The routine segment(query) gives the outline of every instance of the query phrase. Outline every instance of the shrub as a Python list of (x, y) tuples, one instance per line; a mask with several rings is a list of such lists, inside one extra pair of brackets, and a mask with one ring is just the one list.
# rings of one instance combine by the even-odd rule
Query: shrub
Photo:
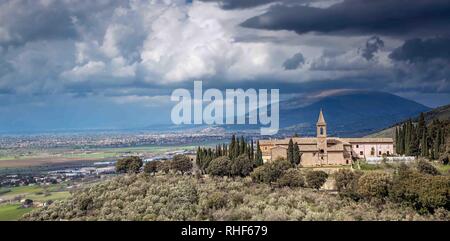
[(396, 171), (397, 171), (397, 176), (395, 177), (399, 177), (401, 178), (406, 177), (412, 173), (412, 171), (410, 167), (406, 164), (403, 162), (401, 162), (399, 166)]
[(358, 181), (362, 174), (361, 172), (355, 172), (349, 169), (339, 169), (334, 175), (336, 188), (340, 195), (350, 197), (356, 199), (357, 193)]
[(206, 207), (210, 209), (219, 209), (225, 207), (226, 207), (228, 201), (224, 193), (218, 192), (214, 192), (208, 196), (206, 203)]
[(417, 164), (417, 168), (420, 173), (425, 174), (434, 175), (438, 175), (440, 174), (438, 170), (430, 163), (424, 160), (419, 160), (419, 162)]
[(292, 167), (291, 163), (290, 163), (283, 159), (284, 160), (279, 160), (267, 163), (255, 169), (251, 174), (252, 180), (255, 182), (260, 182), (269, 184), (278, 180), (283, 174), (286, 170)]
[(392, 180), (390, 175), (386, 173), (380, 172), (369, 172), (360, 177), (358, 181), (358, 187), (357, 191), (360, 196), (364, 198), (369, 200), (375, 198), (381, 199), (388, 196), (392, 184)]
[(304, 178), (302, 174), (299, 170), (294, 168), (289, 168), (291, 169), (286, 170), (279, 179), (278, 178), (277, 184), (282, 187), (284, 186), (291, 187), (303, 187), (305, 183)]
[(149, 174), (153, 174), (157, 172), (158, 170), (158, 166), (162, 163), (159, 161), (152, 161), (147, 163), (146, 163), (144, 167), (144, 172)]
[(158, 173), (160, 171), (166, 173), (166, 174), (169, 173), (170, 170), (172, 165), (171, 166), (171, 161), (169, 160), (164, 161), (160, 162), (158, 166), (157, 165), (157, 169)]
[(231, 161), (230, 166), (230, 174), (234, 176), (239, 176), (243, 177), (247, 176), (253, 171), (254, 165), (255, 165), (253, 161), (249, 159), (247, 155), (244, 154), (239, 156), (235, 159)]
[(440, 163), (444, 165), (448, 165), (449, 163), (449, 154), (445, 154), (441, 155), (439, 159)]
[(450, 177), (446, 176), (432, 176), (415, 172), (411, 172), (406, 176), (397, 176), (394, 180), (390, 195), (391, 199), (395, 202), (406, 203), (412, 206), (421, 212), (434, 212), (435, 209), (442, 208), (450, 210)]
[[(267, 174), (266, 175), (267, 170), (266, 170), (267, 168), (263, 165), (264, 166), (260, 166), (254, 169), (250, 176), (251, 177), (253, 182), (268, 183), (270, 183), (270, 181), (268, 181)], [(266, 165), (268, 165), (267, 163)]]
[(185, 155), (178, 155), (174, 156), (172, 161), (171, 161), (170, 165), (173, 170), (181, 172), (183, 174), (192, 170), (193, 164), (189, 157)]
[(306, 175), (306, 180), (308, 187), (316, 189), (320, 189), (326, 181), (328, 177), (328, 175), (326, 172), (322, 171), (308, 171)]
[(133, 157), (129, 157), (121, 159), (119, 159), (116, 163), (116, 172), (121, 173), (138, 173), (143, 164), (142, 160), (138, 157), (134, 156)]
[(223, 156), (212, 160), (209, 164), (208, 168), (207, 169), (207, 173), (211, 175), (218, 176), (226, 176), (230, 175), (230, 160), (227, 156)]

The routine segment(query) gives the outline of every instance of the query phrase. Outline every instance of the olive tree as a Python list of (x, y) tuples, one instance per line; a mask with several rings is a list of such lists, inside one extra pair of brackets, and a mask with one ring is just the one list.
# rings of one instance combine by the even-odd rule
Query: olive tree
[(192, 171), (193, 163), (188, 156), (184, 155), (177, 155), (175, 156), (174, 156), (171, 162), (171, 169), (178, 171), (182, 173), (183, 176), (184, 174), (184, 173)]
[(328, 177), (328, 175), (326, 172), (322, 171), (308, 171), (306, 175), (306, 180), (308, 187), (316, 189), (320, 189), (326, 181)]
[(159, 161), (152, 161), (147, 163), (146, 163), (144, 167), (144, 172), (149, 174), (153, 174), (157, 172), (158, 170), (158, 166), (162, 163)]
[(133, 157), (122, 158), (124, 159), (119, 159), (116, 163), (116, 172), (121, 173), (137, 173), (143, 165), (143, 163), (142, 159), (136, 156), (131, 156)]
[(255, 165), (253, 160), (252, 160), (245, 154), (239, 156), (230, 162), (230, 175), (235, 176), (239, 176), (243, 177), (247, 176), (252, 172)]
[(209, 164), (209, 165), (206, 171), (207, 171), (208, 174), (216, 176), (226, 176), (230, 175), (230, 160), (228, 156), (223, 156), (212, 160)]

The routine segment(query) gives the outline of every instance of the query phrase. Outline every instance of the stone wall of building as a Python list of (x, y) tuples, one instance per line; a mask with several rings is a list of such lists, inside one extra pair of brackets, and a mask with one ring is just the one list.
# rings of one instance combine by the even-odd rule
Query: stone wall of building
[(394, 144), (388, 143), (352, 143), (352, 148), (357, 158), (376, 157), (380, 157), (384, 155), (390, 155), (394, 154), (393, 145)]
[(283, 147), (275, 147), (271, 149), (271, 158), (272, 160), (276, 160), (280, 158), (285, 159), (287, 159), (287, 149)]

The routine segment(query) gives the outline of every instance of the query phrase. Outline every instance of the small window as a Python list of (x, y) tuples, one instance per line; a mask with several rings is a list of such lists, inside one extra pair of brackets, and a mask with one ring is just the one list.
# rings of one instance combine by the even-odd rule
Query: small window
[(356, 148), (359, 148), (359, 145), (356, 145)]
[(360, 155), (362, 156), (363, 155), (363, 151), (360, 151)]
[(387, 151), (387, 155), (390, 155), (390, 153), (391, 152)]
[(349, 164), (349, 160), (346, 160), (346, 164)]
[(324, 152), (323, 148), (322, 150), (321, 148), (320, 153), (323, 154)]
[(324, 133), (323, 127), (321, 127), (320, 130), (320, 135), (323, 135)]
[(382, 153), (383, 152), (379, 151), (379, 155), (382, 155)]

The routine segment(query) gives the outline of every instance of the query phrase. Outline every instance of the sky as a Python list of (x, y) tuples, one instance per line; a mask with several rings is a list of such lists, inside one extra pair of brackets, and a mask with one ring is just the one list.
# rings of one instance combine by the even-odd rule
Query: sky
[(414, 100), (430, 107), (450, 104), (450, 1), (444, 0), (239, 0), (2, 0), (0, 6), (0, 131), (52, 129), (79, 129), (138, 128), (166, 122), (171, 108), (170, 95), (175, 88), (193, 88), (193, 80), (203, 80), (205, 88), (279, 88), (283, 97), (318, 95), (342, 89), (371, 90), (384, 91)]

